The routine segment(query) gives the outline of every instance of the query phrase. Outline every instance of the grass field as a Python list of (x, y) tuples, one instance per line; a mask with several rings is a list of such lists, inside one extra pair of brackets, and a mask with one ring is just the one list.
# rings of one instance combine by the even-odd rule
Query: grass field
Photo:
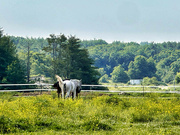
[(102, 85), (104, 85), (108, 86), (107, 89), (111, 91), (145, 91), (143, 92), (149, 91), (153, 91), (151, 92), (156, 91), (160, 91), (158, 92), (165, 91), (169, 92), (171, 91), (175, 91), (179, 92), (180, 90), (180, 86), (176, 86), (174, 87), (173, 85), (167, 86), (158, 86), (160, 87), (156, 86), (151, 86), (135, 85), (127, 85), (120, 83), (110, 83), (112, 84), (106, 83), (102, 83)]
[(74, 100), (68, 99), (64, 100), (62, 99), (58, 99), (56, 93), (52, 91), (51, 95), (43, 95), (27, 97), (14, 97), (12, 93), (6, 93), (0, 94), (0, 134), (38, 134), (42, 135), (47, 134), (47, 135), (51, 134), (90, 134), (123, 135), (149, 134), (153, 135), (162, 134), (175, 135), (179, 135), (180, 131), (180, 94), (160, 94), (152, 93), (138, 94), (134, 93), (126, 95), (115, 95), (117, 94), (104, 95), (97, 93), (82, 92), (81, 98)]

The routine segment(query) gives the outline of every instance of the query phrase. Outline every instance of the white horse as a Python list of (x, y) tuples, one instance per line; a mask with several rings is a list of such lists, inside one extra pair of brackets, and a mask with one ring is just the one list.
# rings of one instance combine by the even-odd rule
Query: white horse
[(75, 85), (76, 89), (76, 97), (78, 97), (78, 92), (79, 94), (81, 90), (82, 80), (75, 79), (71, 79), (71, 81), (73, 81)]
[(61, 88), (62, 94), (62, 98), (64, 98), (66, 92), (66, 98), (70, 96), (70, 93), (73, 93), (74, 97), (72, 98), (76, 98), (76, 88), (77, 88), (74, 82), (70, 80), (65, 80), (64, 82), (61, 78), (61, 76), (60, 78), (57, 74), (56, 76), (57, 80), (59, 83), (59, 87)]

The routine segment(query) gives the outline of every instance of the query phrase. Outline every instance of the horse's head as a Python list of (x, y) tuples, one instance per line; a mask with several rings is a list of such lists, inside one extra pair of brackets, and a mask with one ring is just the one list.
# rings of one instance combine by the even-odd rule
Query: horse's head
[(81, 93), (80, 92), (82, 88), (81, 89), (82, 81), (83, 80), (73, 79), (72, 80), (74, 83), (76, 87), (77, 93)]
[(82, 83), (82, 80), (79, 80), (79, 93), (81, 91), (82, 87), (81, 88)]
[(57, 82), (53, 84), (53, 87), (56, 88), (58, 87), (58, 82)]

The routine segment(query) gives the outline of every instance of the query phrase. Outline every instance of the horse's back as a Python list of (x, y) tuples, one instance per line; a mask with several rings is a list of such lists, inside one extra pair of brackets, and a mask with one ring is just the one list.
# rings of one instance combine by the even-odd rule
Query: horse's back
[(64, 82), (66, 85), (66, 89), (68, 90), (71, 89), (69, 90), (74, 90), (75, 89), (75, 85), (74, 82), (73, 82), (70, 80), (65, 80)]

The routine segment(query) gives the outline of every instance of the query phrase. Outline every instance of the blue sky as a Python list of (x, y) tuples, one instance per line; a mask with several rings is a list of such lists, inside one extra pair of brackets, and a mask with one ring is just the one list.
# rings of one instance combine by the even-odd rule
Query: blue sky
[(144, 41), (152, 41), (156, 42), (171, 41), (180, 41), (180, 0), (0, 0), (0, 25), (4, 30), (4, 34), (27, 37), (47, 37), (51, 34), (58, 34), (62, 33), (66, 35), (74, 35), (81, 39), (102, 39), (108, 42), (117, 41), (133, 41), (137, 42)]

